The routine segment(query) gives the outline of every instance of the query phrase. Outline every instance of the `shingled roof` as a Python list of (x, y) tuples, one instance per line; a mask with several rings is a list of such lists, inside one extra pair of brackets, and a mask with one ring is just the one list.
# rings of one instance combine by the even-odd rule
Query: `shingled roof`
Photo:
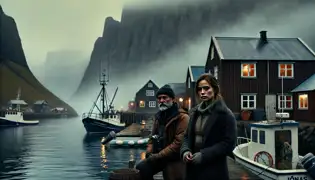
[(213, 41), (218, 50), (219, 57), (223, 60), (284, 60), (315, 60), (315, 53), (299, 38), (266, 38), (267, 41), (261, 45), (261, 37), (212, 37), (212, 41)]

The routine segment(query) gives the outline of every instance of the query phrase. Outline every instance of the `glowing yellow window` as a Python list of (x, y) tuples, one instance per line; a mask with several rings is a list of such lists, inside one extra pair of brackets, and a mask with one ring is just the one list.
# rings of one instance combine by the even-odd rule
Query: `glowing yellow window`
[(140, 101), (139, 103), (139, 107), (143, 107), (141, 108), (145, 107), (145, 102), (144, 101)]
[(254, 63), (245, 63), (247, 64), (242, 64), (241, 69), (241, 77), (256, 77), (256, 64)]
[(299, 109), (308, 109), (308, 95), (306, 94), (300, 94), (299, 97)]
[(288, 78), (293, 78), (294, 76), (293, 68), (293, 64), (279, 64), (279, 68), (278, 66), (279, 72), (279, 77)]

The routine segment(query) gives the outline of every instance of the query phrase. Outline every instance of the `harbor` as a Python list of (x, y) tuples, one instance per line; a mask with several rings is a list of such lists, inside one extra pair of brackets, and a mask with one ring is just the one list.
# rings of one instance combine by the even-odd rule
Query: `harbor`
[[(83, 126), (79, 118), (70, 118), (68, 119), (52, 119), (42, 120), (38, 126), (24, 126), (12, 128), (1, 129), (0, 134), (0, 179), (12, 180), (17, 178), (22, 179), (52, 179), (51, 177), (58, 179), (73, 179), (102, 180), (107, 179), (112, 171), (121, 168), (127, 168), (130, 159), (134, 159), (138, 162), (145, 157), (145, 148), (115, 148), (106, 150), (105, 146), (101, 145), (102, 135), (87, 135)], [(237, 165), (230, 159), (229, 164), (231, 176), (237, 179), (255, 179), (255, 176)]]

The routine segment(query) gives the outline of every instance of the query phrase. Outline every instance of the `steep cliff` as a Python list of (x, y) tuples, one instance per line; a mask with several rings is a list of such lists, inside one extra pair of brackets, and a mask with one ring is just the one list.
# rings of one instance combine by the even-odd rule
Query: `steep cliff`
[[(192, 5), (180, 4), (170, 7), (160, 7), (140, 9), (132, 7), (125, 7), (123, 10), (121, 21), (119, 22), (110, 17), (106, 18), (103, 34), (95, 42), (89, 65), (85, 72), (84, 76), (78, 89), (74, 97), (77, 98), (90, 92), (97, 86), (101, 62), (106, 69), (109, 64), (109, 70), (113, 81), (120, 82), (125, 79), (130, 79), (134, 74), (139, 73), (150, 66), (156, 61), (165, 55), (171, 49), (196, 38), (206, 31), (211, 34), (207, 37), (210, 43), (210, 35), (229, 29), (240, 22), (240, 21), (258, 11), (262, 12), (265, 11), (265, 16), (271, 21), (275, 18), (283, 13), (291, 14), (297, 7), (309, 4), (315, 5), (313, 2), (302, 0), (293, 0), (289, 2), (285, 0), (280, 0), (276, 3), (272, 0), (259, 1), (239, 0), (223, 0), (219, 1), (203, 1)], [(179, 57), (178, 61), (182, 61)], [(143, 76), (148, 76), (144, 73)]]
[(22, 48), (21, 41), (17, 28), (15, 21), (12, 17), (6, 15), (0, 4), (0, 44), (1, 50), (0, 48), (0, 53), (3, 58), (6, 58), (11, 60), (25, 67), (28, 67), (24, 53), (23, 49)]
[(71, 114), (76, 115), (75, 110), (66, 103), (61, 100), (52, 93), (47, 89), (37, 80), (28, 67), (17, 28), (16, 24), (13, 18), (5, 14), (0, 5), (0, 38), (1, 42), (0, 47), (0, 107), (6, 105), (9, 100), (16, 98), (17, 89), (21, 88), (21, 98), (31, 105), (33, 103), (38, 100), (47, 100), (50, 106), (55, 107), (64, 107), (68, 109)]

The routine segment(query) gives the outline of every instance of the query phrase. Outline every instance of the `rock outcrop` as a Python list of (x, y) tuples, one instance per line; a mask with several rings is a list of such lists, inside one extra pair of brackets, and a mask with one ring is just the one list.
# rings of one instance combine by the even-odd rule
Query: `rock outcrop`
[(12, 17), (6, 15), (0, 4), (0, 52), (2, 59), (6, 58), (11, 60), (25, 67), (28, 67), (24, 53), (21, 43), (21, 41), (17, 28), (15, 21)]
[(0, 64), (0, 107), (6, 105), (9, 100), (16, 98), (17, 92), (20, 87), (21, 89), (21, 98), (31, 105), (38, 100), (46, 100), (50, 106), (55, 107), (66, 107), (71, 115), (77, 115), (76, 111), (66, 103), (58, 98), (41, 84), (35, 77), (28, 67), (27, 63), (22, 46), (20, 37), (17, 28), (15, 21), (12, 17), (6, 15), (3, 11), (1, 5), (0, 8)]
[[(73, 97), (77, 98), (88, 92), (98, 86), (98, 80), (101, 62), (106, 69), (110, 66), (109, 70), (113, 81), (119, 82), (134, 75), (141, 72), (163, 56), (171, 49), (196, 38), (205, 31), (209, 32), (216, 33), (226, 30), (235, 25), (242, 19), (252, 15), (255, 11), (267, 11), (266, 18), (276, 17), (282, 13), (290, 13), (298, 7), (310, 4), (314, 5), (314, 2), (309, 1), (295, 0), (289, 1), (281, 0), (276, 3), (271, 0), (262, 1), (234, 0), (223, 0), (219, 1), (205, 1), (191, 5), (178, 5), (171, 8), (158, 8), (138, 9), (126, 7), (123, 10), (121, 22), (116, 21), (110, 17), (106, 18), (103, 34), (95, 42), (89, 65), (86, 70), (84, 76), (78, 89)], [(211, 33), (208, 37), (210, 42)]]

